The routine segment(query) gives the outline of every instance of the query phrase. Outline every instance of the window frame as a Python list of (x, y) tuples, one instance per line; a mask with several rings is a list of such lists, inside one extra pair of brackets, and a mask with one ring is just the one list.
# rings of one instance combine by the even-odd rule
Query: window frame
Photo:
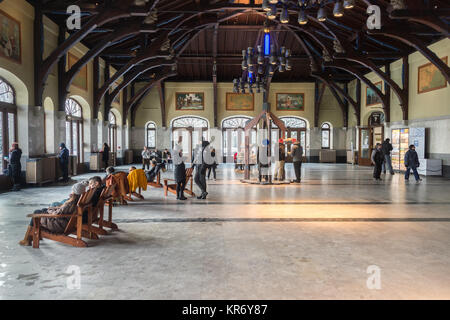
[[(71, 125), (70, 126), (70, 148), (68, 147), (71, 155), (74, 155), (74, 147), (73, 149), (74, 143), (74, 125), (75, 123), (77, 134), (77, 151), (78, 151), (76, 155), (78, 164), (82, 163), (84, 159), (84, 153), (83, 149), (84, 141), (84, 133), (83, 114), (83, 110), (81, 104), (76, 100), (72, 98), (67, 98), (65, 103), (66, 121), (66, 135), (67, 133), (67, 124)], [(67, 109), (69, 101), (73, 101), (75, 105), (79, 107), (80, 115), (69, 114)], [(67, 138), (66, 136), (66, 141), (68, 141)]]
[[(331, 124), (327, 123), (329, 122), (324, 122), (321, 126), (321, 149), (327, 149), (325, 150), (331, 149), (332, 142), (331, 139)], [(324, 142), (323, 138), (325, 133), (327, 133), (328, 137), (328, 146), (324, 146)]]
[[(4, 79), (0, 77), (0, 82), (4, 83), (9, 89), (13, 97), (12, 103), (0, 101), (0, 112), (2, 115), (0, 126), (2, 141), (2, 155), (1, 167), (2, 171), (7, 168), (8, 163), (4, 158), (9, 156), (9, 150), (11, 146), (10, 141), (17, 142), (18, 134), (17, 112), (16, 97), (16, 93), (13, 86), (8, 82)], [(12, 132), (14, 136), (10, 139), (9, 116), (11, 113), (13, 117), (13, 123), (14, 127)]]
[[(156, 131), (157, 133), (157, 127), (155, 122), (151, 121), (146, 124), (145, 129), (146, 136), (145, 137), (145, 144), (147, 147), (148, 148), (155, 149), (157, 145), (157, 136)], [(150, 146), (148, 137), (149, 131), (154, 131), (154, 146)], [(151, 126), (153, 127), (150, 127)]]

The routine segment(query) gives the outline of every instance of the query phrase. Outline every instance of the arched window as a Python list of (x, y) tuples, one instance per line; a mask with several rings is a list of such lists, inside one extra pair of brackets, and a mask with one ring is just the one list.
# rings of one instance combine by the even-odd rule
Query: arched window
[(0, 154), (2, 157), (2, 161), (0, 161), (0, 166), (2, 170), (7, 168), (7, 163), (4, 159), (9, 156), (9, 150), (12, 144), (12, 142), (17, 141), (17, 108), (15, 104), (15, 92), (11, 85), (10, 85), (4, 80), (0, 77)]
[(331, 145), (331, 127), (329, 123), (323, 123), (321, 127), (321, 141), (322, 149), (330, 149)]
[[(245, 137), (245, 133), (244, 129), (247, 122), (251, 120), (251, 117), (243, 116), (236, 116), (234, 117), (227, 118), (222, 121), (222, 130), (223, 152), (224, 157), (230, 156), (234, 156), (235, 152), (244, 152)], [(256, 128), (251, 130), (250, 137), (250, 144), (256, 144), (256, 140), (257, 134)]]
[(172, 120), (172, 131), (173, 135), (172, 146), (173, 148), (176, 144), (180, 145), (183, 150), (183, 155), (190, 161), (192, 155), (192, 151), (195, 146), (205, 140), (208, 140), (208, 130), (209, 126), (207, 120), (199, 117), (193, 116), (184, 116)]
[(71, 154), (77, 156), (78, 163), (83, 162), (83, 126), (82, 109), (80, 104), (75, 100), (70, 98), (65, 101), (66, 125), (66, 146), (69, 150)]
[[(284, 122), (286, 129), (286, 134), (285, 138), (294, 138), (299, 141), (303, 149), (303, 154), (306, 155), (306, 144), (307, 122), (301, 118), (295, 117), (291, 117), (288, 116), (279, 118)], [(278, 129), (272, 129), (272, 141), (278, 141), (279, 135), (280, 133)], [(278, 128), (275, 124), (273, 128)]]
[(108, 119), (109, 124), (108, 125), (109, 130), (108, 139), (109, 145), (112, 153), (117, 151), (117, 126), (116, 117), (113, 112), (109, 112)]
[(153, 122), (149, 122), (146, 126), (146, 146), (149, 148), (155, 149), (156, 147), (156, 124)]

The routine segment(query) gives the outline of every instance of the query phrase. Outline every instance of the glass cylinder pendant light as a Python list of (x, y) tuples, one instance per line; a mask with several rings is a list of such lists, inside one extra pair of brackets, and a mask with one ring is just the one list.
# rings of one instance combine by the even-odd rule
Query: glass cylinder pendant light
[(267, 15), (268, 19), (273, 20), (276, 18), (277, 11), (277, 7), (274, 5), (272, 5), (270, 9), (271, 10), (267, 12)]
[(269, 0), (264, 0), (262, 4), (262, 9), (267, 12), (271, 10), (270, 9)]
[(268, 1), (272, 4), (277, 4), (278, 2), (278, 0), (270, 0)]
[(289, 21), (289, 15), (287, 7), (284, 7), (282, 10), (280, 18), (280, 22), (284, 24), (287, 24)]
[(336, 1), (334, 6), (333, 13), (334, 17), (342, 17), (344, 13), (342, 2), (339, 0), (337, 1)]
[(308, 21), (306, 13), (302, 8), (299, 12), (298, 18), (298, 22), (300, 25), (304, 25), (307, 24)]
[(318, 11), (317, 14), (317, 19), (321, 22), (322, 22), (326, 21), (327, 17), (327, 15), (325, 7), (321, 6)]
[(355, 1), (353, 0), (345, 0), (344, 3), (344, 8), (346, 9), (350, 9), (354, 7), (355, 3)]

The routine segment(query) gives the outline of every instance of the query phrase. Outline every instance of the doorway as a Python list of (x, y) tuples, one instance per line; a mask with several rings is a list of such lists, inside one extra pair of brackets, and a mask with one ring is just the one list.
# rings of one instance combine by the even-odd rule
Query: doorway
[(384, 114), (381, 112), (373, 112), (369, 118), (369, 127), (361, 127), (359, 130), (359, 143), (358, 164), (365, 166), (371, 166), (371, 155), (377, 143), (382, 143), (384, 139)]

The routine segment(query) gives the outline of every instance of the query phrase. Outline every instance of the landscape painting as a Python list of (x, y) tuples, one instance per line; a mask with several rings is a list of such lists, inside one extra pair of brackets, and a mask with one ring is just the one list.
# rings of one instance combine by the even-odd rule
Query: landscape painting
[[(379, 104), (382, 102), (381, 100), (375, 92), (371, 88), (367, 87), (366, 88), (366, 106), (370, 106)], [(381, 81), (374, 84), (381, 92), (382, 90), (382, 81)]]
[(19, 22), (0, 10), (0, 56), (8, 59), (14, 62), (21, 64), (21, 27)]
[[(75, 77), (73, 80), (72, 85), (73, 85), (81, 89), (86, 90), (88, 89), (88, 80), (87, 69), (87, 65), (85, 65)], [(70, 71), (70, 68), (78, 62), (79, 58), (70, 53), (68, 55), (68, 68)]]
[(176, 96), (176, 110), (204, 110), (204, 93), (197, 92), (185, 93), (178, 93), (177, 91)]
[(276, 98), (277, 105), (276, 109), (280, 111), (303, 111), (305, 102), (304, 93), (277, 93)]
[[(447, 86), (447, 82), (441, 71), (440, 72), (433, 63), (429, 63), (424, 65), (423, 65), (418, 68), (418, 94), (423, 93), (443, 88)], [(448, 62), (448, 56), (441, 59), (447, 64)]]
[(253, 111), (254, 109), (254, 95), (252, 94), (230, 93), (226, 93), (226, 110), (231, 111)]

